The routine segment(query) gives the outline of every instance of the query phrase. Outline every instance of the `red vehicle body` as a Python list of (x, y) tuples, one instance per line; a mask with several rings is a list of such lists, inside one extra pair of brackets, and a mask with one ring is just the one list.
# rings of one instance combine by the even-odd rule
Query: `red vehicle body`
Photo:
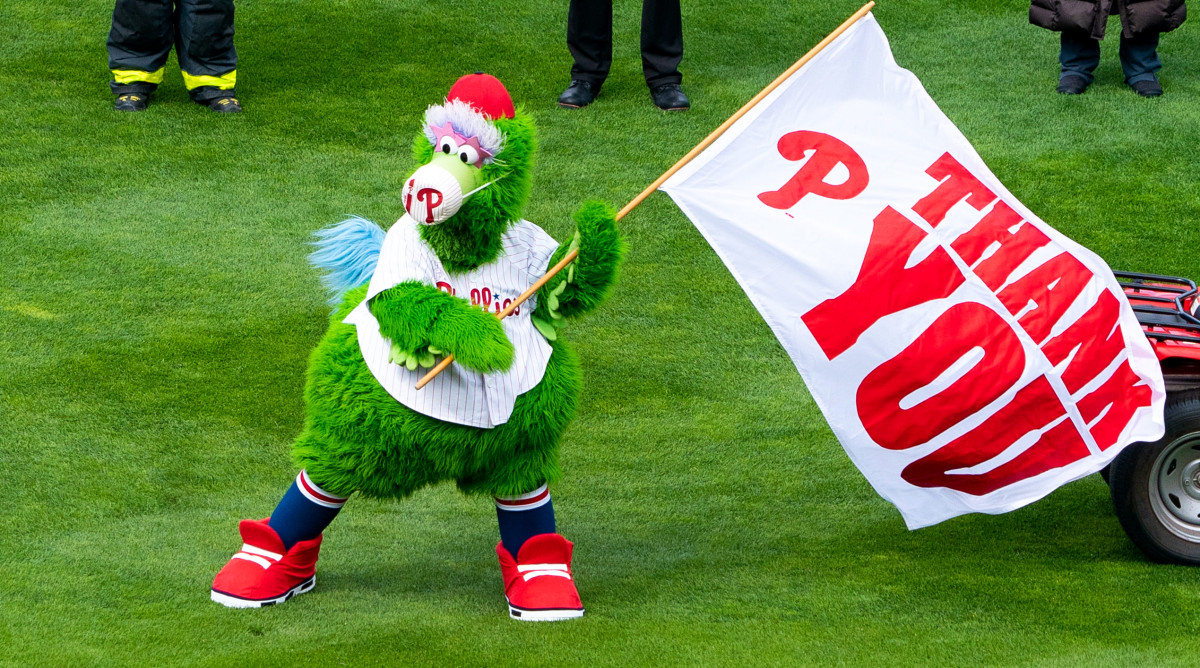
[(1116, 272), (1117, 277), (1161, 363), (1168, 392), (1200, 388), (1200, 302), (1196, 285), (1193, 281), (1181, 278), (1124, 272)]
[(1116, 276), (1160, 362), (1167, 392), (1164, 414), (1166, 433), (1155, 443), (1135, 443), (1124, 449), (1104, 473), (1109, 484), (1117, 516), (1129, 537), (1152, 560), (1168, 563), (1200, 564), (1200, 300), (1195, 282), (1184, 278), (1117, 271)]

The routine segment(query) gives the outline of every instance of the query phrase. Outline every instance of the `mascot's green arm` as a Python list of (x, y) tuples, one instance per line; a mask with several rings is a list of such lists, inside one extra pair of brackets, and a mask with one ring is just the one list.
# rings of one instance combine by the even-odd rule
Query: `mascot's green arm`
[(422, 351), (429, 348), (454, 355), (457, 362), (468, 368), (485, 373), (509, 368), (513, 360), (513, 348), (499, 319), (464, 300), (427, 285), (414, 281), (406, 281), (384, 291), (372, 298), (369, 307), (379, 324), (381, 334), (402, 350), (410, 352)]
[[(558, 316), (572, 317), (581, 315), (601, 304), (616, 281), (616, 273), (625, 251), (625, 246), (617, 231), (615, 209), (597, 200), (589, 200), (583, 204), (574, 217), (577, 227), (579, 256), (573, 265), (562, 271), (541, 288), (538, 295), (538, 306), (533, 317), (550, 321), (552, 309)], [(569, 252), (571, 243), (560, 245), (548, 263), (548, 268), (553, 266)]]

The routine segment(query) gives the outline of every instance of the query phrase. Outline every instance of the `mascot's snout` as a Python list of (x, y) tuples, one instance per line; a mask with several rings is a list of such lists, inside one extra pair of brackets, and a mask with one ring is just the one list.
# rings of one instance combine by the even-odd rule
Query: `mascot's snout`
[(424, 224), (431, 225), (443, 222), (457, 213), (465, 198), (462, 186), (457, 178), (448, 170), (432, 162), (421, 167), (409, 177), (405, 184), (403, 192), (403, 202), (406, 212), (415, 220)]

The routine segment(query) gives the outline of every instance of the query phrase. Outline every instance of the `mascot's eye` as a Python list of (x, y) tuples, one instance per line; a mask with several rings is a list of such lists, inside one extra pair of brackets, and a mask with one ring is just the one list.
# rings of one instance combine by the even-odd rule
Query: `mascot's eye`
[(479, 162), (479, 155), (475, 148), (471, 146), (463, 146), (458, 149), (458, 156), (463, 163), (473, 165)]
[(453, 138), (446, 136), (441, 139), (437, 148), (440, 151), (446, 154), (451, 154), (457, 152), (458, 148)]

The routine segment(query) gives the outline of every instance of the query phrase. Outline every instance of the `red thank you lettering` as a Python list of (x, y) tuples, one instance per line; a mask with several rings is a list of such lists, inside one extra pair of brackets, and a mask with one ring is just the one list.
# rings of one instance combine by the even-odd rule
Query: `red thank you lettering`
[[(997, 296), (1012, 315), (1022, 314), (1018, 322), (1038, 345), (1045, 340), (1054, 326), (1094, 276), (1090, 270), (1069, 253), (1064, 252), (1052, 258), (1002, 290)], [(1031, 301), (1035, 304), (1032, 309), (1026, 310)]]
[(1077, 402), (1077, 406), (1083, 419), (1089, 423), (1089, 430), (1100, 449), (1107, 449), (1114, 445), (1138, 408), (1151, 406), (1152, 390), (1130, 367), (1128, 360), (1124, 360), (1109, 379), (1099, 388)]
[(983, 473), (950, 473), (955, 470), (976, 466), (996, 457), (1030, 433), (1042, 429), (1065, 416), (1065, 410), (1045, 376), (1038, 378), (1017, 393), (1015, 398), (977, 427), (943, 447), (905, 467), (900, 477), (918, 487), (943, 487), (974, 495), (984, 495), (1020, 481), (1079, 460), (1089, 455), (1089, 450), (1071, 420), (1066, 419), (1040, 435), (1035, 443), (1007, 461)]
[(934, 191), (913, 206), (913, 211), (935, 227), (943, 221), (949, 209), (965, 198), (969, 204), (977, 210), (981, 211), (997, 197), (949, 153), (944, 153), (934, 164), (927, 169), (926, 173), (942, 182)]
[(1120, 310), (1119, 300), (1106, 290), (1100, 295), (1095, 305), (1063, 332), (1040, 347), (1052, 365), (1057, 366), (1070, 357), (1070, 362), (1062, 372), (1061, 378), (1068, 391), (1073, 395), (1107, 367), (1126, 349), (1119, 324)]
[[(862, 381), (856, 396), (858, 414), (867, 432), (876, 443), (887, 449), (902, 450), (921, 445), (999, 398), (1019, 379), (1025, 365), (1025, 355), (1019, 338), (1000, 314), (979, 303), (965, 302), (948, 309), (898, 355), (878, 366)], [(911, 394), (928, 386), (976, 349), (982, 348), (982, 357), (946, 387), (909, 408), (902, 407), (902, 401)]]
[(876, 217), (866, 253), (855, 283), (839, 296), (825, 300), (803, 315), (802, 319), (828, 358), (833, 359), (851, 347), (865, 331), (883, 317), (926, 302), (947, 297), (964, 282), (965, 278), (945, 249), (940, 246), (915, 266), (905, 267), (913, 251), (927, 235), (921, 228), (891, 207), (887, 208)]

